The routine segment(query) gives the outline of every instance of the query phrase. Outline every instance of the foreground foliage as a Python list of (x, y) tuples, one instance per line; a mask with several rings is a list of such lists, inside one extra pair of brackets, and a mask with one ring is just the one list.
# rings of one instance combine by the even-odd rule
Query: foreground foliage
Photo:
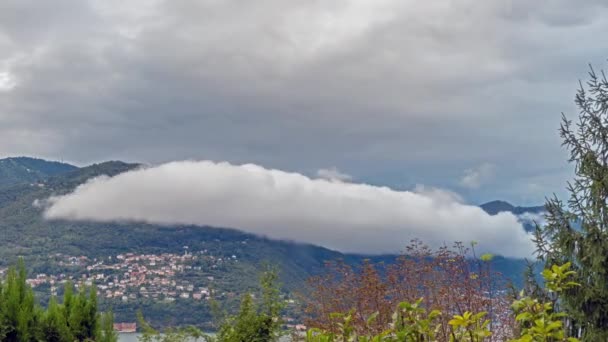
[(280, 295), (277, 271), (273, 269), (269, 269), (262, 274), (260, 280), (261, 292), (259, 301), (256, 301), (254, 295), (249, 293), (242, 296), (240, 309), (236, 315), (228, 315), (220, 310), (218, 304), (214, 303), (217, 318), (219, 322), (217, 335), (213, 336), (205, 334), (195, 327), (187, 327), (179, 329), (171, 329), (160, 332), (154, 329), (146, 322), (140, 313), (139, 321), (143, 331), (143, 335), (139, 338), (141, 342), (183, 342), (202, 339), (208, 342), (276, 342), (283, 335), (281, 313), (284, 308), (284, 303)]
[[(396, 310), (392, 313), (390, 322), (384, 325), (381, 332), (369, 334), (357, 332), (362, 330), (355, 321), (356, 310), (352, 310), (346, 314), (336, 313), (330, 315), (330, 329), (312, 328), (306, 333), (305, 342), (428, 342), (444, 341), (457, 342), (509, 341), (514, 342), (578, 342), (577, 338), (569, 337), (563, 323), (565, 314), (554, 311), (555, 301), (542, 302), (538, 299), (526, 296), (522, 290), (519, 297), (511, 304), (515, 315), (508, 324), (511, 329), (511, 336), (495, 336), (490, 328), (492, 322), (487, 318), (488, 312), (474, 312), (466, 311), (461, 314), (451, 315), (445, 312), (429, 309), (421, 297), (413, 303), (407, 302), (399, 303)], [(547, 291), (555, 294), (580, 286), (571, 280), (576, 274), (570, 270), (570, 263), (543, 271)], [(368, 317), (364, 324), (368, 328), (376, 323), (380, 313), (376, 312)], [(450, 330), (448, 337), (441, 334), (442, 321), (447, 316)]]
[(62, 304), (58, 303), (56, 298), (52, 297), (46, 310), (39, 306), (36, 302), (33, 291), (26, 283), (26, 272), (22, 260), (18, 266), (9, 269), (6, 278), (0, 286), (0, 341), (14, 342), (35, 341), (61, 342), (86, 341), (117, 342), (117, 336), (113, 329), (113, 318), (111, 313), (101, 315), (97, 310), (97, 296), (94, 288), (82, 288), (78, 293), (74, 294), (71, 283), (66, 284)]
[[(420, 298), (424, 298), (424, 306), (445, 313), (486, 312), (486, 318), (490, 320), (490, 328), (499, 336), (505, 335), (509, 325), (507, 321), (510, 316), (510, 302), (505, 291), (506, 283), (501, 275), (491, 269), (491, 255), (476, 256), (474, 242), (469, 249), (458, 243), (453, 250), (446, 247), (434, 250), (415, 239), (406, 249), (406, 254), (399, 257), (395, 263), (388, 265), (367, 262), (358, 270), (344, 263), (329, 263), (329, 271), (324, 275), (312, 278), (309, 283), (312, 290), (305, 298), (307, 315), (306, 325), (332, 331), (336, 328), (331, 314), (337, 312), (345, 313), (355, 309), (350, 318), (351, 328), (359, 335), (373, 335), (383, 333), (388, 325), (394, 323), (395, 308), (405, 303), (415, 304)], [(448, 340), (453, 333), (449, 315), (434, 316), (434, 322), (437, 326), (437, 339)], [(368, 317), (373, 315), (374, 319), (369, 322)]]
[(578, 121), (574, 126), (564, 115), (560, 131), (564, 146), (569, 150), (569, 160), (575, 166), (575, 178), (568, 185), (570, 198), (566, 205), (556, 197), (549, 200), (546, 205), (548, 212), (546, 226), (537, 226), (536, 239), (539, 255), (548, 265), (570, 262), (577, 275), (577, 281), (583, 285), (579, 288), (559, 292), (560, 304), (571, 316), (567, 321), (567, 326), (571, 333), (580, 337), (585, 341), (608, 341), (608, 243), (608, 164), (608, 80), (602, 71), (599, 75), (591, 68), (587, 83), (581, 85), (576, 97), (576, 103), (580, 111)]

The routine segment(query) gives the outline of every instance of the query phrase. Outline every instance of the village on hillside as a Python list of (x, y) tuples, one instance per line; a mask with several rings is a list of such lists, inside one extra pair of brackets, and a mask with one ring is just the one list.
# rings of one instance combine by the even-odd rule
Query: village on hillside
[[(213, 276), (199, 277), (196, 281), (181, 279), (180, 275), (188, 272), (201, 271), (205, 268), (214, 269), (221, 265), (234, 264), (238, 262), (237, 257), (233, 255), (229, 258), (215, 257), (205, 250), (190, 254), (186, 246), (183, 254), (166, 253), (158, 254), (144, 254), (126, 253), (108, 257), (101, 260), (96, 258), (92, 259), (85, 256), (72, 256), (59, 253), (50, 255), (49, 258), (60, 268), (67, 271), (56, 274), (39, 273), (26, 281), (34, 288), (48, 287), (51, 295), (56, 295), (61, 285), (68, 281), (73, 282), (75, 287), (96, 285), (98, 292), (98, 296), (106, 299), (126, 302), (140, 298), (148, 298), (168, 302), (172, 302), (179, 298), (187, 300), (209, 300), (213, 294), (210, 288), (215, 280)], [(225, 297), (226, 293), (221, 293), (216, 295)], [(0, 270), (1, 275), (6, 270)]]

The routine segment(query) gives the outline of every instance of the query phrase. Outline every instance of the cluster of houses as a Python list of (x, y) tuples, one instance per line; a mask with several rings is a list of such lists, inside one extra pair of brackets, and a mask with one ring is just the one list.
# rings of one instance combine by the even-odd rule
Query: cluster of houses
[[(66, 282), (70, 282), (77, 288), (96, 285), (98, 296), (107, 300), (127, 303), (145, 300), (168, 303), (176, 301), (200, 301), (209, 300), (213, 297), (217, 298), (234, 297), (235, 293), (215, 292), (210, 288), (218, 288), (214, 274), (218, 266), (230, 267), (239, 261), (235, 255), (220, 257), (211, 255), (207, 250), (190, 252), (185, 248), (184, 254), (172, 253), (150, 254), (125, 253), (99, 259), (82, 256), (73, 256), (57, 253), (48, 256), (53, 266), (49, 270), (59, 270), (56, 274), (41, 273), (27, 279), (27, 283), (41, 292), (57, 296)], [(116, 323), (114, 329), (123, 332), (131, 332), (136, 330), (136, 323)], [(305, 326), (301, 325), (294, 318), (284, 317), (286, 326), (291, 329), (304, 330)], [(287, 305), (295, 305), (294, 299), (286, 299)], [(5, 275), (7, 269), (0, 269), (0, 279)]]
[[(239, 262), (234, 255), (226, 258), (212, 256), (205, 250), (191, 254), (187, 249), (185, 253), (140, 254), (130, 253), (121, 254), (102, 259), (90, 259), (84, 256), (69, 256), (55, 253), (53, 257), (60, 268), (74, 270), (68, 273), (52, 274), (39, 274), (26, 281), (34, 288), (45, 285), (50, 286), (50, 293), (56, 295), (60, 284), (70, 281), (74, 283), (76, 287), (94, 285), (98, 288), (98, 296), (111, 300), (129, 301), (148, 298), (153, 300), (171, 302), (178, 299), (199, 301), (211, 299), (212, 293), (209, 287), (215, 280), (210, 271), (222, 264)], [(195, 281), (184, 279), (180, 276), (186, 273), (202, 275), (198, 277), (194, 277)]]

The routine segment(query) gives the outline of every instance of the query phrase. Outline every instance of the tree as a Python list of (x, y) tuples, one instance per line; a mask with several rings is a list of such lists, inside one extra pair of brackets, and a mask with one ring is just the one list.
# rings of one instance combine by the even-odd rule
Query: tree
[[(413, 302), (404, 301), (399, 303), (390, 320), (382, 324), (382, 328), (376, 332), (369, 331), (363, 332), (356, 327), (355, 317), (357, 313), (357, 309), (352, 309), (347, 313), (337, 312), (331, 314), (332, 324), (330, 328), (312, 327), (303, 338), (305, 342), (445, 342), (480, 342), (499, 341), (522, 342), (579, 342), (577, 338), (568, 337), (562, 323), (563, 313), (554, 312), (555, 298), (544, 301), (526, 296), (522, 290), (512, 305), (515, 315), (510, 323), (518, 328), (511, 337), (505, 336), (497, 336), (490, 330), (491, 322), (488, 318), (488, 312), (476, 312), (466, 311), (461, 314), (454, 314), (444, 311), (430, 309), (428, 304), (421, 298)], [(576, 273), (570, 269), (571, 265), (568, 263), (563, 265), (554, 265), (542, 272), (545, 285), (544, 291), (554, 295), (578, 286), (572, 279)], [(450, 333), (446, 336), (441, 334), (441, 318), (447, 316)], [(376, 323), (380, 313), (376, 311), (367, 317), (364, 323), (369, 326)]]
[(20, 260), (18, 266), (10, 268), (4, 281), (0, 285), (0, 341), (14, 342), (33, 341), (61, 342), (86, 341), (117, 342), (117, 336), (112, 330), (113, 320), (111, 313), (103, 315), (98, 313), (96, 292), (94, 288), (82, 287), (78, 295), (74, 295), (71, 283), (65, 285), (63, 304), (59, 304), (56, 298), (52, 296), (46, 310), (40, 307), (36, 302), (33, 290), (26, 282), (26, 273), (24, 263)]
[(41, 328), (41, 332), (42, 334), (48, 342), (67, 342), (72, 340), (70, 332), (68, 327), (67, 322), (55, 297), (51, 297), (47, 310), (44, 316)]
[(21, 258), (17, 267), (12, 267), (9, 269), (5, 280), (0, 288), (0, 333), (2, 336), (2, 341), (36, 341), (36, 337), (38, 336), (42, 310), (36, 306), (33, 290), (26, 283), (26, 273), (23, 261)]
[(280, 314), (284, 307), (283, 302), (280, 297), (280, 288), (278, 282), (278, 275), (276, 269), (268, 268), (262, 274), (260, 278), (261, 292), (261, 301), (256, 303), (252, 295), (247, 293), (242, 297), (240, 310), (236, 315), (227, 317), (221, 322), (216, 339), (217, 342), (269, 342), (278, 341), (282, 332), (281, 327), (282, 323)]
[[(463, 315), (467, 312), (487, 312), (487, 317), (491, 322), (489, 327), (495, 336), (502, 337), (508, 335), (510, 327), (508, 323), (510, 308), (506, 295), (502, 289), (505, 284), (501, 275), (491, 269), (491, 255), (476, 257), (473, 243), (470, 250), (458, 242), (453, 249), (445, 247), (434, 250), (415, 239), (406, 249), (406, 254), (399, 256), (394, 263), (387, 265), (366, 262), (359, 268), (352, 267), (342, 262), (328, 263), (328, 272), (309, 279), (310, 291), (304, 297), (307, 326), (336, 333), (337, 326), (333, 314), (354, 311), (349, 320), (350, 327), (358, 334), (365, 335), (381, 334), (394, 319), (394, 310), (401, 302), (413, 303), (424, 297), (424, 305), (431, 309)], [(452, 333), (449, 314), (436, 318), (439, 329), (437, 335), (440, 340), (449, 340)], [(375, 316), (373, 321), (367, 321), (371, 314)]]
[(566, 205), (555, 196), (546, 202), (547, 216), (547, 225), (536, 227), (535, 240), (539, 257), (546, 265), (571, 263), (581, 287), (560, 292), (559, 306), (571, 316), (565, 321), (571, 335), (580, 337), (585, 341), (608, 341), (608, 148), (608, 81), (603, 71), (598, 75), (590, 66), (589, 79), (585, 84), (581, 83), (575, 98), (576, 104), (580, 111), (576, 126), (562, 114), (562, 123), (559, 131), (564, 145), (569, 151), (569, 162), (574, 165), (575, 177), (567, 186), (570, 197)]
[(101, 314), (99, 321), (100, 327), (98, 335), (96, 341), (101, 342), (116, 342), (118, 339), (118, 333), (114, 330), (113, 326), (114, 318), (113, 313), (110, 311), (105, 313)]
[(249, 293), (242, 295), (241, 304), (238, 314), (232, 316), (222, 313), (216, 301), (211, 303), (215, 310), (219, 325), (217, 335), (213, 336), (206, 335), (194, 327), (189, 327), (168, 330), (161, 333), (150, 326), (144, 319), (142, 314), (138, 312), (138, 320), (143, 333), (138, 339), (142, 342), (183, 342), (202, 339), (209, 342), (273, 342), (278, 341), (282, 334), (282, 326), (281, 313), (284, 307), (284, 303), (281, 298), (277, 270), (268, 267), (260, 278), (261, 294), (259, 303), (255, 300), (253, 295)]

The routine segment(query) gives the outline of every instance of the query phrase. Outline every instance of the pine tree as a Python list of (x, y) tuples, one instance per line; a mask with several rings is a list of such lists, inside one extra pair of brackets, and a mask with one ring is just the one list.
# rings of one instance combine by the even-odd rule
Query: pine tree
[(87, 287), (82, 287), (77, 295), (72, 295), (69, 301), (70, 301), (69, 312), (67, 318), (68, 325), (73, 338), (79, 341), (83, 341), (88, 339), (92, 339), (99, 335), (98, 328), (97, 303), (95, 290), (91, 288), (88, 297), (87, 295)]
[(216, 341), (221, 342), (240, 342), (244, 341), (257, 342), (267, 342), (278, 341), (282, 333), (281, 328), (282, 323), (280, 314), (284, 307), (284, 304), (280, 297), (280, 288), (278, 284), (278, 275), (276, 270), (268, 268), (261, 276), (260, 281), (262, 295), (261, 302), (256, 305), (251, 294), (245, 294), (242, 298), (240, 309), (237, 315), (225, 319), (220, 326)]
[(585, 85), (581, 82), (575, 101), (580, 111), (576, 126), (563, 115), (560, 131), (564, 146), (569, 150), (569, 162), (574, 163), (575, 177), (567, 186), (570, 197), (566, 205), (556, 197), (547, 201), (547, 224), (536, 229), (535, 240), (540, 258), (548, 265), (571, 262), (578, 276), (577, 281), (583, 286), (560, 293), (560, 303), (571, 318), (566, 323), (572, 336), (581, 336), (584, 341), (608, 341), (608, 138), (608, 81), (602, 71), (600, 76), (591, 68), (588, 81)]
[(59, 305), (55, 297), (51, 297), (48, 307), (43, 319), (41, 333), (45, 341), (50, 342), (68, 342), (73, 341), (67, 325), (67, 323)]
[(261, 301), (256, 302), (252, 294), (246, 294), (242, 296), (239, 312), (232, 317), (221, 312), (217, 302), (212, 301), (211, 304), (219, 323), (217, 336), (206, 335), (194, 327), (166, 330), (161, 333), (153, 328), (145, 320), (141, 312), (137, 314), (139, 325), (143, 333), (138, 339), (142, 342), (176, 342), (199, 341), (204, 340), (208, 342), (274, 342), (279, 340), (283, 333), (282, 329), (281, 312), (284, 307), (284, 303), (281, 299), (277, 271), (271, 268), (267, 268), (260, 278), (261, 292)]
[[(83, 310), (85, 315), (83, 323), (83, 329), (85, 332), (86, 336), (94, 338), (100, 335), (100, 331), (101, 327), (99, 323), (101, 318), (98, 312), (97, 299), (97, 295), (96, 288), (93, 286), (88, 289), (89, 293), (88, 298), (86, 301)], [(83, 289), (83, 295), (87, 292)]]
[(33, 290), (26, 283), (26, 272), (23, 260), (20, 260), (17, 268), (12, 267), (8, 270), (6, 278), (0, 289), (0, 321), (1, 327), (0, 332), (3, 336), (3, 341), (36, 341), (39, 333), (41, 310), (36, 306)]
[(100, 315), (99, 320), (100, 328), (98, 331), (96, 341), (101, 342), (117, 342), (118, 336), (113, 327), (114, 317), (111, 311)]
[(71, 283), (66, 283), (64, 291), (63, 304), (59, 304), (56, 298), (52, 297), (46, 310), (42, 309), (37, 303), (32, 288), (27, 285), (25, 267), (21, 259), (17, 267), (11, 267), (7, 273), (6, 279), (0, 284), (0, 342), (30, 342), (39, 341), (58, 342), (89, 341), (116, 342), (117, 336), (113, 329), (113, 318), (111, 313), (103, 315), (98, 314), (96, 291), (94, 287), (88, 288), (84, 287), (79, 291), (78, 295), (74, 295)]

